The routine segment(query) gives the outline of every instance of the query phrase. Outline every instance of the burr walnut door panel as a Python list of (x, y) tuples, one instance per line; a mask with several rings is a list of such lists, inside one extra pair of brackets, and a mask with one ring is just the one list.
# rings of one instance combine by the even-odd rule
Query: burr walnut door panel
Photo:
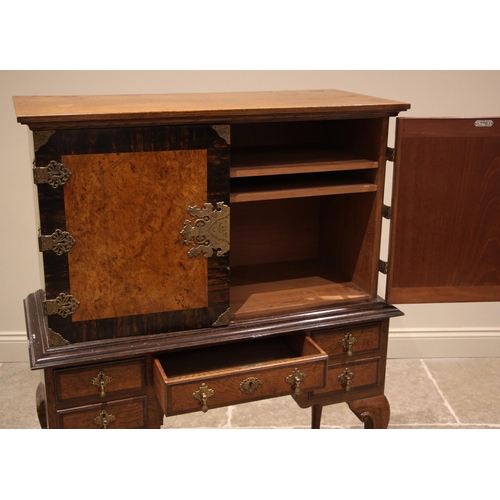
[(395, 183), (392, 212), (387, 299), (391, 303), (458, 302), (500, 301), (500, 119), (409, 119), (401, 118), (397, 120), (396, 140)]
[[(67, 232), (75, 242), (69, 251), (55, 253), (56, 245), (44, 252), (45, 289), (48, 301), (58, 300), (69, 309), (67, 294), (79, 302), (79, 306), (64, 317), (60, 313), (49, 314), (49, 327), (69, 343), (115, 337), (151, 334), (211, 326), (222, 316), (229, 306), (228, 229), (228, 181), (229, 177), (228, 146), (216, 127), (193, 126), (66, 130), (49, 133), (35, 132), (36, 167), (63, 165), (71, 174), (64, 184), (56, 187), (44, 182), (38, 185), (41, 231), (42, 238)], [(201, 231), (219, 217), (216, 230), (227, 238), (222, 242), (214, 240), (219, 234), (208, 236)]]

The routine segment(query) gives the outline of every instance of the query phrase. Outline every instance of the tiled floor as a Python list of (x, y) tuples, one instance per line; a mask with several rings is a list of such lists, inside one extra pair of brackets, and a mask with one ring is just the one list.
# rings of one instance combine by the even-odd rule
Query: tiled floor
[[(428, 428), (500, 428), (500, 358), (462, 358), (458, 359), (389, 359), (387, 365), (386, 394), (391, 406), (390, 428), (399, 429)], [(200, 412), (165, 419), (164, 428), (307, 428), (310, 424), (310, 410), (301, 410), (289, 396), (275, 399), (211, 410), (204, 414)], [(35, 407), (35, 391), (40, 379), (40, 372), (30, 370), (27, 363), (2, 363), (0, 367), (0, 428), (7, 429), (21, 428), (30, 429), (39, 427)], [(358, 428), (363, 426), (344, 404), (325, 407), (323, 411), (322, 428)]]

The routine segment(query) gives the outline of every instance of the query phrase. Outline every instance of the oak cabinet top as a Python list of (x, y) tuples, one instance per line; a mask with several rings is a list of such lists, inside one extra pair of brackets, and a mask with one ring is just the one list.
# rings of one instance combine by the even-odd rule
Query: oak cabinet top
[(13, 97), (18, 122), (29, 126), (33, 129), (78, 127), (83, 126), (109, 126), (202, 123), (292, 120), (390, 116), (409, 109), (410, 105), (406, 103), (337, 90), (302, 90), (300, 91), (270, 91), (186, 94), (44, 96), (17, 96)]

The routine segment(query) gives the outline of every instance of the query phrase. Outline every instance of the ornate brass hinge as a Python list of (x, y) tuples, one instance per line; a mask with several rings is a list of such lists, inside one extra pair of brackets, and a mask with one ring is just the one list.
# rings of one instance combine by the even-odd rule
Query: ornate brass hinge
[(52, 251), (60, 256), (64, 253), (68, 253), (76, 242), (69, 232), (64, 231), (57, 229), (53, 234), (49, 235), (39, 235), (39, 248), (41, 252)]
[(396, 152), (395, 148), (387, 147), (386, 150), (386, 160), (389, 161), (394, 162), (395, 160), (395, 156)]
[(52, 315), (57, 314), (64, 318), (68, 316), (73, 314), (80, 305), (79, 301), (75, 299), (72, 295), (68, 295), (61, 292), (56, 299), (44, 301), (44, 311), (46, 315)]
[(190, 258), (203, 252), (206, 258), (211, 257), (215, 250), (217, 256), (221, 257), (229, 251), (229, 223), (230, 211), (229, 207), (222, 202), (217, 202), (216, 208), (210, 203), (206, 203), (202, 209), (196, 206), (188, 207), (187, 211), (195, 220), (193, 226), (189, 220), (185, 220), (184, 227), (180, 233), (184, 238), (185, 245), (193, 244), (197, 245), (187, 251)]
[(379, 264), (378, 269), (382, 274), (388, 274), (388, 269), (389, 265), (388, 262), (381, 260), (379, 260)]
[(46, 183), (55, 188), (62, 186), (68, 181), (72, 174), (70, 170), (63, 163), (59, 163), (53, 160), (45, 167), (36, 167), (33, 169), (34, 181), (36, 185)]

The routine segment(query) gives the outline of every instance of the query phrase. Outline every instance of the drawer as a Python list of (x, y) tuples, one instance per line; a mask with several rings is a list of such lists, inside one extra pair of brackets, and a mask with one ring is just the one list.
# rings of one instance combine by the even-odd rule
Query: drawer
[(352, 397), (359, 397), (359, 392), (371, 389), (376, 389), (383, 388), (385, 371), (385, 364), (381, 358), (377, 358), (366, 359), (356, 362), (336, 364), (329, 367), (326, 387), (319, 390), (315, 390), (311, 396), (317, 396), (325, 394), (344, 394), (347, 401)]
[(355, 357), (359, 354), (364, 355), (370, 352), (375, 352), (381, 349), (383, 340), (382, 335), (384, 331), (383, 323), (374, 323), (376, 324), (358, 325), (347, 328), (331, 329), (311, 332), (311, 336), (318, 345), (332, 358), (342, 358), (347, 359), (351, 357)]
[(83, 403), (99, 402), (131, 396), (135, 393), (138, 395), (146, 392), (145, 364), (144, 359), (136, 359), (121, 362), (105, 363), (74, 368), (55, 370), (54, 375), (55, 390), (57, 401), (66, 405), (78, 400), (79, 404)]
[(325, 386), (328, 356), (315, 342), (303, 333), (283, 336), (171, 353), (159, 357), (154, 360), (154, 379), (155, 391), (165, 414), (167, 416), (248, 402), (260, 399), (301, 393)]
[(99, 429), (103, 428), (114, 429), (122, 429), (145, 428), (147, 420), (146, 415), (147, 408), (146, 401), (146, 396), (111, 402), (106, 404), (94, 405), (63, 410), (58, 410), (59, 427), (67, 429)]

